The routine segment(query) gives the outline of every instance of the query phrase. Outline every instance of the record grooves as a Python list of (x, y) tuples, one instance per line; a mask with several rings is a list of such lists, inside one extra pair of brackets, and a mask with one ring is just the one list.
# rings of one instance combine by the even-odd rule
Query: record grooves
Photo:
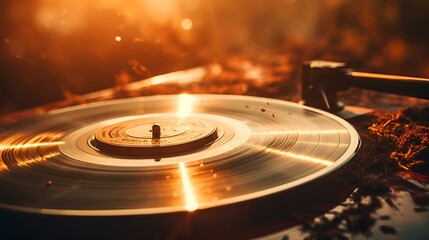
[(267, 210), (273, 206), (263, 199), (275, 199), (282, 196), (280, 201), (290, 201), (283, 194), (300, 191), (291, 189), (309, 182), (327, 175), (345, 164), (356, 152), (360, 144), (360, 139), (355, 129), (347, 122), (326, 112), (297, 104), (274, 99), (226, 95), (189, 95), (183, 94), (116, 100), (91, 104), (54, 111), (44, 116), (32, 118), (6, 126), (1, 130), (0, 187), (0, 205), (4, 213), (29, 214), (35, 218), (62, 219), (66, 222), (75, 219), (90, 219), (106, 216), (96, 221), (115, 222), (117, 218), (138, 219), (171, 219), (175, 220), (192, 215), (194, 219), (210, 219), (226, 211), (236, 216), (238, 209), (264, 205)]
[[(292, 103), (271, 99), (215, 95), (178, 95), (129, 99), (93, 104), (61, 110), (39, 118), (30, 119), (7, 127), (2, 134), (1, 200), (0, 205), (6, 208), (39, 213), (66, 215), (134, 215), (189, 211), (231, 204), (257, 198), (291, 188), (319, 177), (339, 167), (352, 157), (359, 145), (358, 133), (347, 122), (327, 113)], [(125, 124), (131, 125), (122, 129), (129, 137), (147, 142), (123, 146), (128, 139), (117, 137), (122, 142), (114, 141), (115, 147), (134, 147), (143, 152), (139, 157), (133, 152), (131, 158), (123, 155), (118, 157), (88, 146), (88, 142), (106, 129)], [(153, 151), (146, 155), (144, 151), (170, 146), (181, 146), (188, 141), (196, 146), (194, 150), (186, 149), (181, 154), (164, 157), (153, 158)], [(159, 138), (151, 138), (146, 130), (155, 123), (164, 128)], [(218, 129), (224, 133), (219, 136), (211, 134)], [(219, 139), (213, 142), (213, 136)]]
[[(349, 196), (356, 186), (347, 184), (337, 183), (342, 174), (334, 171), (334, 173), (305, 184), (300, 187), (254, 200), (236, 204), (190, 212), (180, 212), (167, 214), (121, 216), (67, 216), (24, 213), (6, 210), (0, 210), (0, 222), (4, 228), (4, 236), (32, 237), (36, 236), (50, 238), (75, 239), (92, 239), (96, 238), (111, 239), (240, 239), (247, 239), (269, 235), (311, 220), (315, 217), (325, 213)], [(333, 185), (337, 188), (327, 187)]]

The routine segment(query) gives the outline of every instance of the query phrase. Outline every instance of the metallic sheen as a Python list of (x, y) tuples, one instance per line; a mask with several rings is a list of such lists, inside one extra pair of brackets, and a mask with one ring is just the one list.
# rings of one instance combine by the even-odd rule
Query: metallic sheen
[[(53, 111), (46, 115), (25, 120), (0, 129), (0, 207), (22, 211), (47, 214), (84, 216), (139, 215), (191, 211), (251, 200), (295, 187), (320, 177), (335, 170), (352, 158), (361, 142), (355, 129), (343, 119), (322, 111), (294, 103), (274, 99), (226, 95), (168, 95), (116, 100), (89, 104)], [(179, 118), (192, 118), (205, 119), (216, 126), (219, 138), (211, 144), (177, 156), (159, 157), (131, 157), (111, 155), (90, 147), (91, 140), (99, 129), (123, 121), (149, 117), (164, 117), (172, 114)]]

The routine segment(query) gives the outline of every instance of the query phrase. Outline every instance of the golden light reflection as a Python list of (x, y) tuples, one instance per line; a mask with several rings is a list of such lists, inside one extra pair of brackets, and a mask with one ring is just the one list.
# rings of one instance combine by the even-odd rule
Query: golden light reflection
[(43, 161), (45, 161), (50, 158), (60, 155), (59, 153), (52, 153), (52, 154), (45, 156), (35, 157), (37, 158), (25, 159), (19, 160), (17, 164), (16, 165), (21, 167), (26, 166), (27, 166), (33, 163), (37, 163)]
[(181, 94), (179, 98), (179, 103), (177, 115), (180, 117), (187, 117), (192, 113), (193, 109), (193, 105), (195, 100), (194, 97), (191, 96), (187, 94)]
[(36, 157), (27, 158), (23, 158), (21, 155), (15, 156), (14, 150), (20, 150), (31, 149), (28, 151), (35, 151), (36, 155), (37, 153), (37, 148), (40, 147), (52, 147), (60, 145), (66, 143), (62, 141), (55, 141), (53, 142), (48, 142), (30, 143), (10, 145), (0, 145), (0, 171), (4, 171), (9, 170), (9, 169), (8, 165), (4, 162), (1, 155), (2, 155), (3, 151), (12, 151), (12, 153), (15, 157), (14, 158), (17, 162), (12, 166), (20, 166), (20, 167), (29, 165), (30, 164), (38, 162), (47, 160), (48, 159), (56, 156), (60, 154), (56, 152), (49, 154)]
[(333, 163), (333, 162), (314, 157), (304, 155), (288, 151), (283, 151), (278, 149), (262, 146), (254, 145), (256, 148), (267, 152), (276, 154), (282, 156), (290, 157), (296, 159), (309, 162), (320, 164), (323, 164), (327, 166), (331, 166)]
[(245, 77), (251, 79), (255, 80), (259, 80), (263, 79), (263, 71), (260, 67), (254, 66), (250, 67), (252, 68), (246, 69), (245, 73)]
[(185, 195), (185, 203), (186, 201), (185, 209), (188, 211), (195, 211), (199, 206), (199, 205), (196, 199), (192, 185), (190, 181), (188, 173), (186, 167), (183, 162), (179, 162), (179, 167), (181, 176), (183, 191)]
[(181, 23), (181, 27), (185, 30), (189, 30), (193, 27), (193, 23), (191, 19), (187, 18), (186, 18), (182, 20)]
[(62, 144), (66, 144), (65, 143), (64, 141), (57, 141), (55, 142), (49, 142), (31, 143), (22, 144), (12, 145), (0, 145), (0, 151), (4, 150), (5, 149), (12, 149), (31, 148), (44, 147), (57, 146)]

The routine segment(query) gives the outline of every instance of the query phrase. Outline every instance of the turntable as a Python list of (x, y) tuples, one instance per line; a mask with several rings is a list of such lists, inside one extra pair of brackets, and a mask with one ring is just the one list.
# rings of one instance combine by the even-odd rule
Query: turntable
[[(313, 105), (326, 111), (299, 104), (271, 98), (229, 95), (189, 94), (138, 97), (91, 103), (52, 111), (47, 114), (26, 119), (4, 126), (0, 132), (0, 199), (2, 232), (8, 237), (26, 236), (86, 238), (139, 238), (152, 239), (167, 238), (228, 239), (261, 237), (275, 239), (299, 237), (295, 226), (302, 224), (301, 231), (317, 231), (317, 221), (328, 221), (326, 215), (337, 218), (342, 214), (351, 214), (353, 207), (347, 203), (362, 196), (362, 189), (384, 191), (381, 185), (356, 187), (356, 176), (347, 175), (358, 167), (368, 170), (371, 166), (362, 166), (363, 160), (357, 154), (362, 140), (356, 129), (347, 121), (337, 115), (347, 118), (361, 114), (357, 108), (343, 107), (338, 101), (336, 93), (356, 84), (356, 77), (371, 78), (386, 81), (388, 75), (355, 75), (344, 64), (317, 61), (304, 64), (303, 95), (306, 104)], [(427, 86), (427, 80), (414, 78), (395, 78), (396, 83), (410, 86), (410, 81), (421, 90)], [(402, 94), (426, 96), (423, 92), (400, 89)], [(333, 77), (344, 80), (340, 85), (332, 85), (330, 81)], [(316, 217), (316, 225), (305, 224)], [(387, 232), (393, 230), (383, 225), (379, 227)], [(368, 81), (359, 86), (373, 87)], [(366, 145), (360, 151), (369, 151)]]

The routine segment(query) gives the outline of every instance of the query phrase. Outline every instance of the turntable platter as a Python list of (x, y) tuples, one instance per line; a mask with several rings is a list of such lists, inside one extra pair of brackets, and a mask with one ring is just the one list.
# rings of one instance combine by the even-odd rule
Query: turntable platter
[(289, 189), (308, 182), (334, 171), (351, 159), (359, 147), (360, 139), (355, 129), (347, 122), (329, 113), (290, 102), (266, 98), (223, 95), (183, 95), (155, 96), (108, 101), (67, 108), (5, 126), (0, 132), (0, 206), (7, 209), (45, 214), (86, 216), (125, 215), (142, 215), (189, 211), (227, 205), (258, 198)]

